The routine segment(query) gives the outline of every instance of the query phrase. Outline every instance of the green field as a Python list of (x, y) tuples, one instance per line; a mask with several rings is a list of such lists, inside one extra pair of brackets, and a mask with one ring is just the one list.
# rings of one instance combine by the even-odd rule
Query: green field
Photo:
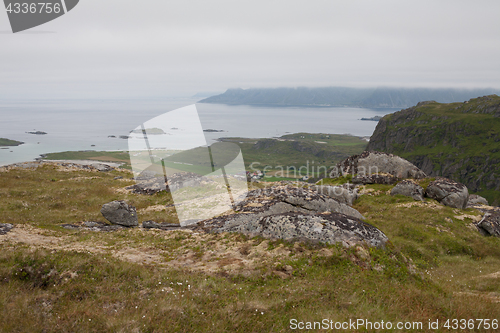
[[(306, 175), (308, 170), (310, 176), (315, 176), (321, 173), (319, 170), (330, 167), (351, 155), (363, 152), (368, 142), (358, 137), (346, 135), (298, 133), (286, 135), (280, 138), (266, 139), (232, 138), (225, 138), (224, 142), (236, 143), (242, 151), (245, 167), (248, 171), (265, 170), (267, 175), (272, 176), (276, 175), (282, 178), (296, 178)], [(125, 167), (130, 164), (130, 158), (127, 152), (111, 152), (86, 151), (82, 152), (48, 153), (45, 159), (54, 160), (73, 160), (84, 159), (126, 163)], [(207, 167), (207, 165), (198, 166), (198, 156), (195, 149), (172, 157), (167, 160), (172, 161), (180, 160), (196, 164), (192, 166), (183, 166), (191, 171), (196, 172)], [(168, 166), (175, 167), (175, 165), (167, 161)], [(298, 172), (302, 166), (302, 173)]]

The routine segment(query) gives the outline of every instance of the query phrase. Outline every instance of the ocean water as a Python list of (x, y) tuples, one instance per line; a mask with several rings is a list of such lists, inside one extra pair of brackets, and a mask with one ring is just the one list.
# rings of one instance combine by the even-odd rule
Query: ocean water
[[(32, 160), (45, 153), (78, 150), (128, 150), (128, 141), (117, 137), (125, 135), (150, 119), (179, 108), (195, 104), (197, 100), (178, 98), (173, 99), (127, 100), (78, 100), (24, 101), (0, 101), (0, 137), (21, 141), (25, 144), (0, 150), (0, 165)], [(370, 137), (377, 123), (373, 121), (362, 121), (358, 119), (388, 114), (399, 110), (394, 109), (336, 108), (273, 107), (235, 106), (216, 104), (196, 104), (201, 124), (203, 129), (221, 130), (224, 132), (204, 133), (208, 144), (214, 143), (217, 138), (224, 137), (270, 138), (299, 132), (339, 134), (347, 134)], [(44, 131), (48, 135), (39, 135), (27, 134), (31, 131)], [(109, 138), (112, 134), (117, 138)]]

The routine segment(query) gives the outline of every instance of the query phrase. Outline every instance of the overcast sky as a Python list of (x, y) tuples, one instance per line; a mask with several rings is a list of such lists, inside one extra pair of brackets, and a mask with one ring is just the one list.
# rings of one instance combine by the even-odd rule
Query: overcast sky
[(80, 0), (79, 4), (67, 14), (53, 21), (23, 33), (12, 34), (5, 9), (0, 9), (0, 98), (139, 98), (190, 95), (205, 91), (224, 91), (230, 87), (333, 86), (371, 87), (375, 86), (412, 87), (500, 87), (500, 0), (462, 1), (338, 0), (204, 0), (200, 1), (130, 0)]

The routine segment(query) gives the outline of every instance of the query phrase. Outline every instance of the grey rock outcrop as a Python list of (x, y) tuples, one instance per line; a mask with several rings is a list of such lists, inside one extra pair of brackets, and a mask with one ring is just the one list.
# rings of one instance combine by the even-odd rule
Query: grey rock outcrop
[(289, 186), (275, 186), (269, 188), (250, 191), (245, 199), (235, 206), (235, 211), (247, 214), (252, 213), (261, 216), (291, 212), (300, 212), (304, 214), (313, 213), (336, 212), (362, 219), (365, 219), (358, 211), (351, 207), (325, 195), (308, 188), (300, 188)]
[(500, 237), (500, 211), (496, 211), (491, 213), (486, 213), (483, 218), (477, 225), (478, 230), (484, 235)]
[(338, 186), (318, 185), (310, 186), (309, 188), (321, 194), (325, 195), (338, 201), (343, 204), (347, 205), (352, 206), (353, 202), (358, 198), (358, 193), (357, 189), (354, 185), (344, 184)]
[(402, 195), (406, 196), (411, 197), (415, 200), (423, 201), (424, 193), (424, 189), (419, 185), (413, 181), (411, 180), (404, 180), (399, 183), (392, 189), (390, 194), (394, 196), (395, 195)]
[(489, 205), (488, 200), (483, 197), (475, 194), (471, 194), (469, 197), (468, 204), (467, 202), (467, 207), (475, 205)]
[(290, 212), (286, 213), (263, 216), (256, 218), (245, 216), (241, 218), (237, 215), (248, 215), (246, 214), (239, 214), (220, 217), (205, 221), (200, 223), (201, 228), (206, 231), (214, 233), (227, 232), (238, 232), (253, 237), (259, 235), (265, 238), (272, 239), (296, 240), (303, 241), (320, 242), (332, 244), (341, 243), (345, 246), (352, 246), (362, 243), (366, 243), (371, 246), (378, 247), (383, 247), (388, 240), (387, 236), (378, 229), (356, 218), (339, 213), (305, 214), (298, 212)]
[(4, 235), (11, 231), (11, 230), (14, 226), (12, 224), (6, 223), (0, 223), (0, 235)]
[(114, 168), (106, 164), (100, 163), (94, 163), (90, 165), (95, 168), (97, 170), (101, 172), (108, 172), (114, 170)]
[(398, 156), (376, 151), (366, 151), (359, 155), (354, 155), (344, 160), (337, 165), (336, 168), (331, 169), (328, 176), (330, 178), (335, 178), (347, 174), (362, 176), (368, 176), (381, 173), (385, 174), (389, 174), (400, 179), (409, 178), (421, 179), (427, 177), (424, 172), (408, 161)]
[(138, 226), (138, 219), (135, 207), (129, 205), (124, 201), (112, 201), (114, 202), (107, 203), (102, 206), (101, 213), (110, 223), (130, 227)]
[(465, 209), (467, 205), (469, 197), (468, 190), (466, 186), (462, 184), (446, 178), (439, 178), (430, 183), (427, 188), (425, 193), (427, 197), (434, 199), (447, 206), (461, 209)]

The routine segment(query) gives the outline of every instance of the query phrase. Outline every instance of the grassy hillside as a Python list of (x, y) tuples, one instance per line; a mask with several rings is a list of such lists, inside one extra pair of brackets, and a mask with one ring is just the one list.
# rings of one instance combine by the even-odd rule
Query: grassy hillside
[(459, 103), (443, 104), (434, 102), (426, 103), (420, 103), (416, 106), (384, 117), (379, 123), (371, 139), (367, 149), (383, 151), (401, 156), (409, 160), (431, 175), (444, 176), (465, 183), (471, 192), (475, 192), (486, 197), (493, 203), (500, 204), (500, 135), (500, 97), (493, 95), (474, 99), (467, 102)]
[[(372, 321), (423, 323), (422, 329), (393, 331), (428, 331), (428, 320), (440, 320), (441, 332), (449, 331), (442, 326), (449, 319), (500, 319), (500, 279), (500, 238), (482, 237), (470, 224), (479, 214), (473, 210), (459, 210), (439, 205), (433, 199), (419, 204), (406, 197), (386, 195), (391, 186), (379, 185), (367, 186), (355, 207), (366, 216), (367, 220), (388, 235), (390, 242), (386, 249), (347, 248), (249, 238), (234, 234), (213, 235), (183, 231), (129, 229), (113, 232), (102, 232), (62, 229), (61, 224), (104, 220), (99, 211), (102, 204), (114, 200), (125, 200), (137, 207), (139, 221), (176, 222), (173, 207), (163, 207), (172, 201), (166, 193), (144, 196), (129, 193), (122, 188), (133, 183), (127, 170), (104, 173), (76, 170), (70, 171), (47, 165), (36, 170), (18, 169), (0, 173), (0, 222), (16, 224), (12, 232), (0, 236), (0, 332), (289, 332), (291, 320), (305, 321), (342, 321), (361, 318)], [(355, 331), (366, 331), (361, 327)]]
[(0, 146), (17, 146), (23, 144), (23, 142), (13, 140), (2, 138), (0, 138)]

